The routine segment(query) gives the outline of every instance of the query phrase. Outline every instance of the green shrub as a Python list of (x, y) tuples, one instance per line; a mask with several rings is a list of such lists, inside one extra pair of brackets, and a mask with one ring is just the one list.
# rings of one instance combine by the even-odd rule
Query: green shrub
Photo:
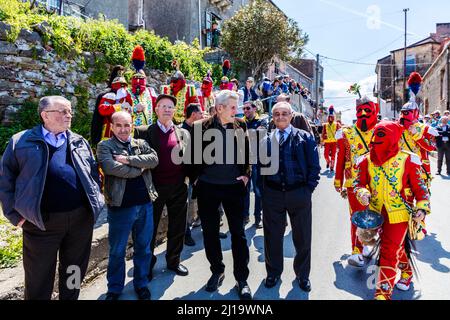
[(22, 233), (21, 228), (15, 227), (10, 224), (3, 216), (0, 208), (0, 269), (12, 267), (16, 266), (22, 257)]

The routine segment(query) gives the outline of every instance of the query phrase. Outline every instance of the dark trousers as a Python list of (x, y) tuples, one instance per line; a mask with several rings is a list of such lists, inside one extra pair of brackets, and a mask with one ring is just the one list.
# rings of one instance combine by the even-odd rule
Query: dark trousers
[(223, 273), (225, 269), (219, 235), (220, 229), (220, 219), (219, 206), (222, 203), (228, 222), (231, 235), (231, 240), (233, 260), (233, 268), (234, 276), (237, 281), (246, 281), (249, 274), (248, 264), (249, 260), (249, 250), (247, 243), (243, 222), (244, 218), (242, 213), (244, 208), (244, 198), (247, 190), (243, 183), (228, 185), (223, 185), (211, 184), (199, 181), (197, 186), (198, 202), (198, 208), (202, 226), (204, 243), (206, 255), (211, 267), (212, 273)]
[(441, 172), (442, 169), (444, 156), (445, 156), (446, 162), (446, 169), (448, 174), (450, 174), (450, 142), (444, 142), (441, 147), (438, 147), (438, 172)]
[(28, 221), (23, 226), (23, 264), (25, 272), (25, 300), (50, 300), (53, 291), (58, 253), (59, 255), (59, 265), (58, 269), (59, 277), (59, 300), (78, 300), (80, 289), (77, 284), (81, 283), (85, 275), (87, 269), (90, 253), (94, 222), (93, 214), (85, 208), (80, 208), (73, 211), (47, 214), (48, 219), (45, 223), (46, 232), (41, 230)]
[(294, 190), (285, 192), (274, 190), (266, 186), (263, 189), (263, 219), (266, 269), (268, 276), (280, 276), (283, 271), (284, 254), (283, 253), (283, 241), (286, 224), (286, 211), (288, 214), (291, 222), (293, 243), (296, 250), (296, 255), (294, 261), (294, 270), (298, 279), (304, 280), (309, 279), (311, 259), (312, 204), (311, 199), (312, 194), (307, 186), (301, 187)]
[(261, 221), (262, 202), (261, 199), (261, 177), (258, 169), (256, 165), (253, 165), (252, 168), (251, 178), (247, 186), (247, 192), (245, 198), (244, 217), (249, 217), (250, 213), (250, 191), (253, 190), (255, 197), (255, 202), (254, 211), (255, 221)]
[(154, 254), (155, 242), (159, 223), (164, 206), (167, 205), (168, 217), (167, 246), (166, 257), (167, 266), (175, 268), (180, 264), (180, 256), (183, 248), (186, 229), (187, 217), (187, 200), (188, 192), (187, 185), (183, 182), (180, 183), (173, 185), (155, 185), (158, 195), (158, 196), (153, 205), (154, 210), (153, 219), (155, 230), (151, 243), (151, 250), (153, 254), (151, 269), (156, 262), (156, 257)]

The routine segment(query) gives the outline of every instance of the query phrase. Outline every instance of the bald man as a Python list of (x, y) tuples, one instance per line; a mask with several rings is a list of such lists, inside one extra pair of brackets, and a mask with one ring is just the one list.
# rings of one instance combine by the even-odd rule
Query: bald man
[(148, 275), (152, 257), (150, 245), (154, 230), (153, 219), (153, 203), (157, 197), (157, 193), (153, 184), (151, 170), (158, 166), (158, 158), (156, 153), (146, 141), (132, 138), (133, 123), (129, 112), (120, 111), (113, 114), (111, 118), (111, 128), (113, 135), (110, 139), (100, 142), (97, 149), (98, 160), (105, 176), (104, 194), (108, 206), (109, 240), (110, 249), (107, 273), (108, 289), (106, 300), (117, 300), (122, 292), (125, 279), (125, 256), (130, 232), (131, 231), (134, 244), (134, 254), (133, 261), (134, 265), (133, 278), (134, 288), (139, 300), (150, 300), (150, 292), (148, 288)]
[[(283, 269), (283, 241), (286, 224), (286, 211), (289, 216), (292, 227), (292, 237), (296, 252), (294, 263), (294, 269), (298, 283), (301, 289), (308, 292), (312, 289), (309, 279), (311, 255), (312, 193), (318, 185), (320, 170), (318, 150), (313, 135), (304, 130), (293, 127), (291, 123), (293, 112), (291, 105), (287, 102), (278, 102), (272, 110), (273, 119), (276, 128), (266, 138), (269, 154), (278, 154), (272, 149), (279, 148), (278, 158), (271, 161), (278, 161), (278, 170), (275, 174), (263, 176), (263, 191), (262, 195), (263, 207), (263, 220), (265, 251), (265, 259), (267, 274), (265, 286), (269, 288), (273, 287), (279, 282)], [(263, 169), (260, 174), (264, 175)]]

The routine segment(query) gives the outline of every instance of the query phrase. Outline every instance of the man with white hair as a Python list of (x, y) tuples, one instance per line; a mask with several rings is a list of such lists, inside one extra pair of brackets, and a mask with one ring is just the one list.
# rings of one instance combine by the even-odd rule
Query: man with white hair
[(79, 287), (71, 285), (70, 279), (77, 271), (79, 283), (83, 280), (88, 265), (94, 224), (104, 204), (100, 189), (97, 164), (88, 143), (84, 138), (70, 130), (73, 112), (70, 101), (61, 96), (46, 96), (39, 100), (38, 111), (42, 124), (14, 135), (11, 139), (2, 158), (0, 176), (0, 202), (5, 216), (13, 225), (21, 227), (23, 231), (23, 264), (25, 271), (25, 300), (50, 300), (52, 295), (58, 255), (59, 255), (59, 300), (77, 300), (80, 291)]
[[(252, 294), (247, 282), (249, 274), (248, 264), (249, 260), (249, 252), (244, 227), (244, 202), (251, 173), (248, 140), (245, 136), (246, 126), (243, 120), (235, 118), (239, 96), (234, 92), (227, 90), (223, 90), (216, 97), (215, 104), (216, 114), (209, 118), (194, 123), (191, 139), (192, 143), (193, 157), (197, 154), (203, 155), (201, 161), (196, 161), (190, 168), (190, 176), (195, 186), (193, 193), (197, 193), (199, 215), (201, 219), (206, 256), (211, 266), (212, 275), (205, 288), (209, 292), (216, 291), (223, 281), (225, 268), (219, 236), (220, 222), (219, 206), (222, 203), (229, 225), (231, 235), (232, 251), (234, 263), (234, 276), (237, 282), (236, 287), (240, 298), (244, 300), (252, 299)], [(234, 157), (230, 160), (227, 153), (230, 145), (234, 151)], [(211, 135), (215, 137), (213, 142), (205, 137)], [(214, 155), (210, 146), (214, 146)], [(241, 137), (243, 144), (238, 143)]]
[(312, 289), (309, 279), (311, 260), (312, 196), (320, 178), (320, 167), (318, 150), (313, 135), (303, 130), (295, 128), (291, 125), (293, 114), (292, 106), (286, 102), (280, 102), (273, 107), (272, 114), (276, 128), (266, 138), (269, 154), (273, 154), (273, 148), (279, 148), (279, 158), (271, 161), (279, 161), (277, 174), (263, 176), (263, 219), (265, 254), (267, 277), (265, 281), (265, 287), (272, 288), (279, 282), (283, 269), (283, 241), (286, 224), (286, 211), (289, 215), (292, 227), (292, 235), (296, 253), (294, 260), (294, 269), (298, 283), (301, 289), (308, 292)]

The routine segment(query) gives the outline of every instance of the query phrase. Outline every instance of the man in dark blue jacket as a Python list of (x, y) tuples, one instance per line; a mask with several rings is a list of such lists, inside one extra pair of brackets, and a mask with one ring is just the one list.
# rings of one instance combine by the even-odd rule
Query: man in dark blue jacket
[(448, 117), (442, 117), (440, 124), (436, 128), (439, 134), (436, 138), (436, 143), (438, 151), (438, 170), (437, 174), (440, 175), (442, 170), (444, 155), (446, 159), (446, 165), (447, 175), (450, 175), (450, 127), (448, 124)]
[(278, 169), (275, 174), (267, 175), (261, 167), (261, 173), (263, 180), (263, 218), (265, 253), (265, 259), (267, 274), (265, 286), (269, 288), (274, 287), (279, 280), (283, 270), (283, 240), (286, 224), (286, 211), (289, 216), (292, 227), (292, 235), (296, 253), (294, 261), (294, 269), (300, 288), (308, 293), (312, 288), (309, 280), (311, 257), (312, 194), (318, 184), (320, 177), (320, 168), (318, 151), (313, 135), (303, 130), (294, 128), (291, 124), (293, 113), (290, 103), (280, 102), (273, 107), (273, 117), (276, 128), (267, 137), (268, 155), (272, 161), (278, 161)]
[(86, 272), (89, 260), (94, 223), (104, 205), (104, 199), (101, 193), (97, 165), (88, 142), (82, 137), (70, 131), (72, 114), (71, 102), (60, 96), (49, 96), (41, 98), (38, 108), (38, 112), (43, 124), (16, 134), (11, 139), (2, 159), (0, 173), (0, 202), (5, 216), (13, 225), (21, 227), (23, 231), (23, 264), (25, 271), (25, 300), (50, 300), (52, 296), (57, 260), (59, 256), (59, 300), (76, 300), (79, 295), (81, 283)]

